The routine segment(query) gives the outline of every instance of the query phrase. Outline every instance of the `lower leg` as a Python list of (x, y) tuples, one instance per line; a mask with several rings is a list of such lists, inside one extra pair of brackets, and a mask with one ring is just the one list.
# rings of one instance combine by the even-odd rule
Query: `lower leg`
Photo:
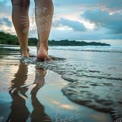
[(35, 0), (35, 15), (37, 27), (38, 33), (38, 39), (39, 39), (38, 43), (37, 47), (38, 45), (37, 55), (37, 59), (49, 60), (51, 58), (48, 55), (48, 38), (50, 33), (51, 25), (52, 21), (53, 11), (54, 10), (52, 0)]
[(20, 46), (21, 51), (21, 55), (27, 57), (29, 57), (28, 40), (29, 24), (29, 19), (28, 15), (29, 3), (31, 1), (27, 0), (12, 0), (12, 19), (17, 35)]

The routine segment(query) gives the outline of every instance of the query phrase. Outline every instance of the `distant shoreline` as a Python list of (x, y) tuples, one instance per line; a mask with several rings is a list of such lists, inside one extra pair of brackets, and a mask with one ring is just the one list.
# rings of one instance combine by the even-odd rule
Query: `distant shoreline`
[[(110, 44), (98, 42), (90, 42), (82, 41), (70, 40), (64, 39), (66, 40), (55, 41), (57, 40), (49, 40), (48, 42), (49, 46), (111, 46)], [(16, 35), (12, 35), (7, 33), (1, 32), (0, 33), (0, 46), (1, 44), (6, 45), (4, 44), (8, 45), (12, 46), (10, 45), (14, 46), (19, 45), (19, 43)], [(36, 38), (29, 38), (28, 41), (29, 46), (36, 46), (38, 41), (38, 39)]]
[[(95, 42), (89, 42), (91, 43), (85, 42), (77, 42), (76, 40), (76, 43), (72, 43), (72, 41), (70, 41), (66, 44), (63, 44), (62, 41), (56, 41), (52, 43), (53, 42), (49, 41), (49, 46), (111, 46), (110, 44)], [(14, 47), (18, 47), (19, 45), (5, 44), (0, 44), (0, 47), (7, 47), (5, 46)], [(31, 46), (37, 46), (35, 45), (28, 45)]]
[(0, 44), (0, 48), (3, 47), (18, 47), (20, 45), (16, 45), (6, 44)]
[(49, 45), (52, 46), (112, 46), (110, 44), (98, 42), (88, 42), (82, 41), (78, 41), (72, 40), (74, 41), (64, 40), (59, 41), (51, 40), (53, 41), (49, 41)]

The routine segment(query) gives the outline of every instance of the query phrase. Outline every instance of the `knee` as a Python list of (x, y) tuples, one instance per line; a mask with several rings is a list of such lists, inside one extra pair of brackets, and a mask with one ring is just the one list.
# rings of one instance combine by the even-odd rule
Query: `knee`
[(11, 0), (13, 6), (25, 7), (29, 7), (30, 3), (30, 0)]

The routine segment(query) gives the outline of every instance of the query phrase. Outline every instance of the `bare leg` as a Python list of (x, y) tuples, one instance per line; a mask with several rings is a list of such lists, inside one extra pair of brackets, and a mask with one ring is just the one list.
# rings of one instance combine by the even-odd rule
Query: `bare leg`
[[(28, 12), (30, 1), (31, 0), (11, 0), (12, 2), (12, 18), (14, 26), (16, 31), (20, 46), (21, 51), (21, 55), (27, 57), (29, 57), (28, 40), (28, 39), (29, 23)], [(25, 32), (23, 31), (26, 30)]]
[(48, 39), (50, 32), (52, 20), (53, 12), (54, 8), (53, 5), (52, 0), (35, 0), (35, 15), (37, 27), (38, 33), (38, 38), (39, 40), (37, 46), (38, 47), (37, 54), (37, 59), (50, 60), (50, 57), (48, 55)]

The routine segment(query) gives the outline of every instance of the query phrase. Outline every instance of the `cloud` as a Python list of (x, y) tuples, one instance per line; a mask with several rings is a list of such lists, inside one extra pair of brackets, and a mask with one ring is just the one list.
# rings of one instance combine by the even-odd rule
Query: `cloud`
[[(55, 9), (52, 28), (50, 36), (50, 39), (66, 39), (87, 40), (106, 39), (122, 39), (122, 0), (73, 0), (53, 0)], [(7, 32), (15, 32), (14, 28), (11, 23), (11, 10), (12, 6), (11, 4), (11, 0), (0, 0), (0, 29)], [(34, 0), (30, 0), (31, 2), (30, 11), (30, 19), (32, 19), (32, 16), (34, 12)], [(33, 36), (35, 36), (34, 33)]]
[(7, 1), (9, 0), (0, 0), (0, 16), (10, 16), (11, 15), (11, 11), (12, 5), (11, 4), (11, 0)]
[(116, 12), (112, 14), (109, 13), (109, 12), (98, 9), (94, 9), (96, 10), (89, 10), (84, 12), (84, 14), (80, 15), (83, 17), (88, 21), (91, 23), (94, 23), (97, 29), (98, 28), (103, 28), (103, 27), (107, 29), (108, 29), (113, 33), (119, 34), (120, 32), (122, 35), (122, 14), (117, 12)]
[[(60, 40), (64, 39), (75, 40), (98, 40), (96, 41), (101, 40), (108, 40), (115, 39), (115, 41), (118, 39), (122, 39), (122, 34), (117, 34), (119, 35), (114, 34), (110, 34), (106, 33), (106, 29), (102, 28), (104, 29), (102, 29), (91, 31), (81, 32), (70, 30), (62, 30), (54, 29), (56, 30), (52, 29), (50, 36), (50, 39)], [(122, 41), (121, 44), (122, 46)]]
[(101, 5), (104, 6), (110, 10), (114, 11), (118, 10), (122, 10), (122, 0), (102, 0)]
[(122, 0), (77, 0), (79, 1), (71, 0), (66, 0), (68, 1), (62, 0), (57, 0), (59, 1), (55, 0), (54, 1), (55, 5), (58, 7), (67, 7), (68, 10), (68, 5), (70, 7), (71, 6), (75, 7), (74, 6), (80, 7), (78, 6), (85, 7), (89, 7), (89, 8), (86, 9), (90, 9), (90, 7), (97, 7), (101, 7), (106, 8), (110, 10), (120, 10), (121, 9), (122, 11)]
[(58, 27), (59, 26), (63, 26), (61, 27), (66, 26), (70, 28), (75, 31), (86, 31), (86, 29), (84, 25), (78, 21), (73, 21), (68, 19), (62, 18), (61, 19), (55, 22), (54, 23), (53, 25)]
[(11, 27), (12, 25), (12, 23), (8, 18), (4, 17), (2, 18), (0, 18), (0, 25), (6, 25), (7, 27)]

